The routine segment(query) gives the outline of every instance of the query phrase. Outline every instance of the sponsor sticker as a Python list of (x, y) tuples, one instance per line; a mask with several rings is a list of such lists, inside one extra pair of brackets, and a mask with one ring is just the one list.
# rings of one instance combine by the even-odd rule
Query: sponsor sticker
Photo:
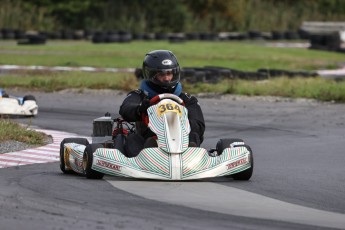
[(237, 166), (247, 164), (245, 163), (249, 163), (248, 162), (247, 158), (242, 158), (234, 162), (230, 163), (227, 165), (226, 164), (227, 170), (229, 170)]
[(97, 163), (96, 164), (101, 166), (109, 168), (114, 170), (121, 171), (122, 166), (121, 166), (114, 164), (101, 160), (97, 160)]
[(170, 59), (166, 59), (162, 61), (162, 64), (165, 65), (172, 65), (172, 61)]

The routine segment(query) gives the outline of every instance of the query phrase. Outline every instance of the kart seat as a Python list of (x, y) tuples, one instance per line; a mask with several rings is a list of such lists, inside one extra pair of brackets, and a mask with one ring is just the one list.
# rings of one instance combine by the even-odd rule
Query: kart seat
[(140, 135), (136, 133), (132, 133), (128, 135), (124, 146), (125, 153), (124, 154), (128, 157), (136, 157), (144, 147), (145, 139)]

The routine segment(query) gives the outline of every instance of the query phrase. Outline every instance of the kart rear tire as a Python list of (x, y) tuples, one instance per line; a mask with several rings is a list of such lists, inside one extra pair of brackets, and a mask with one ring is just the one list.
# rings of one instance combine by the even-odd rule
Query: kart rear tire
[(87, 178), (90, 179), (102, 179), (104, 175), (104, 173), (99, 172), (92, 169), (93, 155), (94, 152), (99, 148), (103, 148), (103, 145), (101, 144), (91, 144), (87, 145), (84, 151), (83, 160), (83, 167)]
[(90, 144), (89, 143), (87, 139), (83, 138), (66, 138), (62, 140), (60, 144), (60, 168), (62, 172), (66, 174), (70, 174), (73, 173), (73, 170), (69, 169), (66, 169), (65, 161), (64, 156), (64, 144), (69, 143), (74, 143), (81, 144), (86, 146)]
[(253, 153), (251, 149), (248, 145), (245, 145), (245, 146), (248, 150), (250, 153), (250, 161), (251, 167), (245, 170), (235, 174), (231, 175), (231, 177), (235, 180), (246, 181), (250, 179), (253, 173), (254, 164)]

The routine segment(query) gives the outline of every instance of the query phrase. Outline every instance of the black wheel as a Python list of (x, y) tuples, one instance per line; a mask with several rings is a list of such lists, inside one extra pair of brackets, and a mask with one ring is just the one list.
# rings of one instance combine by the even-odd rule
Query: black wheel
[(249, 180), (251, 178), (253, 171), (254, 164), (253, 157), (253, 153), (251, 149), (248, 145), (245, 145), (245, 146), (248, 150), (250, 153), (250, 161), (251, 167), (245, 170), (238, 173), (232, 175), (232, 178), (235, 180)]
[(223, 151), (225, 148), (229, 148), (231, 143), (238, 142), (245, 142), (241, 139), (233, 138), (229, 139), (221, 139), (217, 142), (216, 149), (218, 155), (221, 155)]
[(31, 95), (26, 95), (23, 97), (23, 101), (31, 100), (36, 101), (35, 97)]
[(74, 172), (70, 169), (66, 169), (65, 159), (64, 154), (64, 144), (69, 143), (74, 143), (81, 144), (86, 146), (90, 144), (89, 143), (87, 139), (83, 138), (64, 138), (60, 144), (60, 168), (62, 172), (66, 174), (70, 174)]
[[(26, 95), (23, 97), (23, 101), (20, 103), (24, 104), (26, 102), (24, 101), (29, 101), (29, 100), (37, 102), (36, 101), (36, 100), (34, 96), (30, 95)], [(27, 117), (34, 117), (35, 115), (36, 113), (37, 115), (37, 107), (36, 109), (32, 110), (29, 111), (33, 114), (27, 115), (25, 116)]]
[[(250, 153), (250, 161), (251, 167), (243, 171), (229, 176), (224, 176), (227, 177), (231, 177), (235, 180), (248, 180), (251, 178), (253, 171), (254, 164), (253, 159), (253, 153), (251, 149), (248, 145), (244, 145), (248, 150)], [(224, 149), (230, 147), (230, 143), (231, 144), (235, 142), (243, 142), (243, 140), (241, 139), (234, 138), (232, 139), (220, 139), (217, 144), (216, 146), (216, 150), (219, 155), (221, 155)]]
[(83, 167), (87, 178), (90, 179), (102, 179), (104, 175), (103, 173), (96, 171), (92, 169), (93, 155), (94, 152), (99, 148), (103, 148), (103, 145), (101, 144), (91, 144), (87, 145), (84, 151), (83, 162)]

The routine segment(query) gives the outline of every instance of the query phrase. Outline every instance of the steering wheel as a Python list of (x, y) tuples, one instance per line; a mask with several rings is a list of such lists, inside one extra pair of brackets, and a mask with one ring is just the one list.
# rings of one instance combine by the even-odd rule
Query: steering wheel
[(152, 105), (156, 104), (162, 100), (165, 99), (169, 99), (173, 100), (178, 103), (184, 106), (184, 101), (179, 97), (174, 94), (164, 93), (166, 94), (161, 94), (157, 95), (151, 99), (150, 100), (150, 105)]

